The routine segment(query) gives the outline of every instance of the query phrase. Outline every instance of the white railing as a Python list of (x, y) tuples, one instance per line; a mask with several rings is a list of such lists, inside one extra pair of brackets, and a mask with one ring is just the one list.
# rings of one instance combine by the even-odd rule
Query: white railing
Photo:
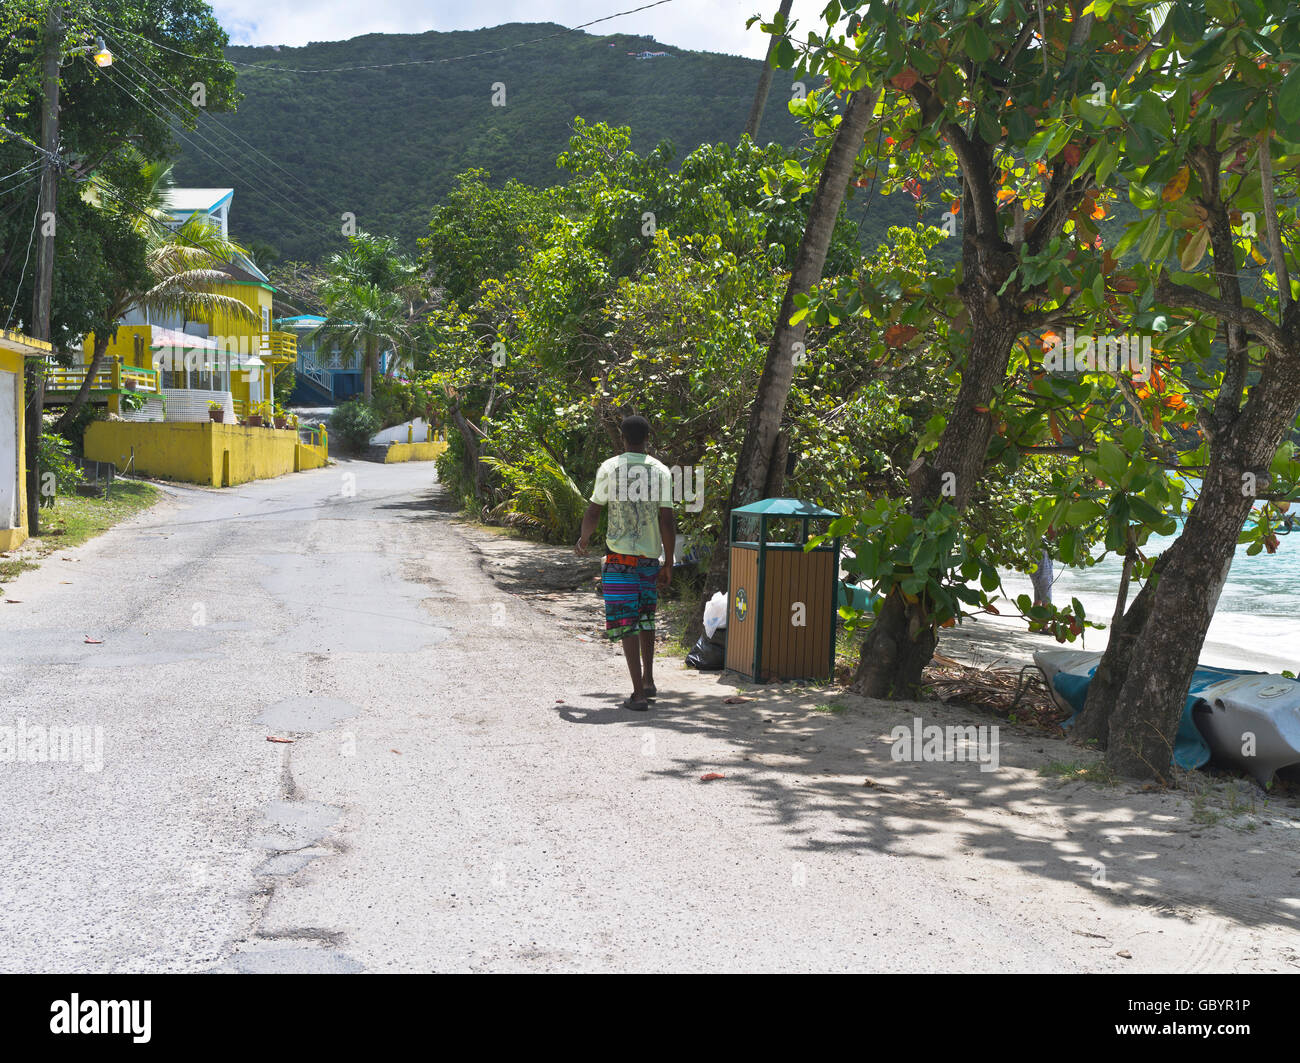
[(320, 366), (313, 360), (300, 353), (296, 365), (297, 372), (311, 380), (326, 391), (333, 393), (333, 378), (330, 372)]
[(225, 410), (225, 423), (235, 423), (235, 410), (231, 392), (202, 389), (164, 389), (163, 394), (166, 399), (166, 421), (171, 422), (183, 422), (196, 423), (210, 421), (209, 402), (220, 402)]

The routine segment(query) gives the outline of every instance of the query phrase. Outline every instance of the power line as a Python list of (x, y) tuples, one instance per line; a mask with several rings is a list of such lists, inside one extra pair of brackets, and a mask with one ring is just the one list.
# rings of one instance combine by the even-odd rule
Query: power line
[(9, 309), (4, 328), (8, 330), (25, 278), (25, 274), (40, 213), (41, 198), (38, 194), (36, 198), (36, 203), (28, 245), (17, 287)]
[[(196, 109), (196, 113), (200, 114), (204, 117), (222, 133), (235, 139), (241, 145), (299, 185), (311, 195), (313, 202), (317, 194), (301, 177), (284, 167), (226, 125), (217, 121), (215, 117), (205, 109)], [(194, 106), (188, 97), (147, 66), (142, 60), (137, 63), (131, 52), (124, 49), (119, 42), (116, 47), (119, 54), (150, 83), (158, 87), (160, 91), (171, 94), (186, 107)]]
[[(149, 106), (124, 84), (119, 85), (140, 107), (160, 120), (165, 122), (176, 119), (179, 115), (171, 111), (165, 103), (156, 100), (142, 87), (134, 81), (123, 71), (119, 70), (118, 75), (122, 80), (137, 88), (157, 104), (157, 108)], [(269, 186), (261, 186), (255, 181), (250, 181), (248, 187), (261, 193), (268, 204), (274, 206), (287, 216), (302, 225), (309, 231), (319, 226), (308, 221), (291, 208), (292, 202), (282, 195), (283, 203), (272, 197), (273, 189)], [(236, 167), (229, 162), (224, 162), (207, 150), (195, 134), (195, 141), (191, 146), (205, 156), (219, 168), (233, 175), (239, 180), (245, 180)], [(210, 146), (225, 154), (225, 149), (211, 142)], [(291, 204), (287, 208), (284, 203)]]
[[(251, 163), (239, 156), (238, 149), (227, 151), (225, 147), (196, 130), (187, 130), (183, 129), (177, 131), (178, 135), (189, 136), (195, 140), (194, 147), (198, 147), (199, 140), (220, 153), (228, 160), (234, 160), (236, 165), (232, 165), (228, 161), (224, 168), (239, 178), (237, 166), (246, 166), (253, 170)], [(303, 219), (298, 213), (287, 211), (282, 204), (269, 198), (274, 190), (264, 178), (262, 174), (258, 173), (256, 181), (248, 181), (248, 187), (264, 195), (268, 202), (274, 205), (297, 220), (302, 221), (310, 227), (314, 227)], [(182, 118), (182, 112), (155, 94), (144, 84), (134, 81), (123, 71), (122, 75), (162, 110), (174, 118)], [(299, 194), (299, 198), (303, 200), (303, 204), (298, 204), (287, 195), (282, 192), (276, 192), (280, 199), (286, 204), (293, 208), (304, 207), (310, 211), (317, 209), (319, 204)], [(131, 66), (135, 69), (135, 63), (131, 62)], [(246, 170), (245, 175), (251, 170)]]
[(331, 68), (287, 68), (271, 63), (247, 63), (229, 59), (198, 56), (168, 47), (126, 30), (122, 30), (101, 20), (92, 13), (90, 17), (98, 26), (110, 28), (114, 33), (125, 33), (157, 48), (198, 61), (226, 62), (232, 65), (272, 72), (306, 74), (337, 73), (361, 70), (374, 70), (416, 65), (434, 65), (455, 62), (503, 53), (516, 48), (544, 42), (572, 34), (591, 26), (660, 6), (674, 0), (656, 0), (638, 7), (622, 11), (550, 34), (498, 48), (452, 57), (437, 59), (410, 60), (383, 64), (355, 65)]

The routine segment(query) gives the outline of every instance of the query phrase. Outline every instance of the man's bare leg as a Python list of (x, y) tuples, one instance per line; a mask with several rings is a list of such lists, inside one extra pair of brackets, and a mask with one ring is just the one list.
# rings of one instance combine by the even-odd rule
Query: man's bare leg
[(642, 674), (640, 646), (635, 632), (621, 640), (623, 650), (633, 686), (632, 701), (644, 701), (645, 697)]
[(643, 686), (646, 690), (655, 687), (653, 668), (655, 645), (655, 633), (651, 631), (640, 631), (641, 672), (643, 679)]

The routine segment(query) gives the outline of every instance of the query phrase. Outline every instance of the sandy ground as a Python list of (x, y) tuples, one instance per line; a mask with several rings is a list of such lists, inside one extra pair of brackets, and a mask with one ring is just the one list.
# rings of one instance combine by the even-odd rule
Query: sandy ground
[[(1041, 776), (1042, 765), (1091, 759), (1065, 741), (1000, 723), (997, 770), (964, 760), (894, 760), (891, 731), (897, 724), (990, 725), (1000, 722), (971, 709), (863, 701), (832, 688), (748, 685), (660, 660), (658, 701), (647, 715), (620, 709), (627, 685), (621, 655), (600, 640), (600, 604), (588, 588), (597, 563), (478, 528), (452, 513), (428, 466), (347, 464), (221, 492), (180, 490), (154, 510), (10, 583), (0, 610), (0, 678), (8, 715), (39, 725), (101, 726), (106, 737), (102, 771), (64, 763), (1, 764), (0, 971), (720, 971), (1294, 971), (1300, 969), (1300, 869), (1297, 808), (1226, 783), (1191, 794)], [(970, 653), (995, 654), (1016, 644), (1011, 632)]]

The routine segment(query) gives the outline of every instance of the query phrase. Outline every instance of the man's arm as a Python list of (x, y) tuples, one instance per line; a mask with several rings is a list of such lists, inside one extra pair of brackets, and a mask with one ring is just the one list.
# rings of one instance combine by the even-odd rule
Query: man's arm
[(603, 505), (592, 501), (586, 509), (582, 522), (580, 537), (575, 547), (575, 553), (581, 556), (587, 556), (590, 538), (595, 532), (598, 526)]
[(661, 506), (658, 511), (658, 518), (660, 533), (664, 549), (664, 561), (657, 578), (658, 585), (665, 588), (670, 585), (674, 559), (676, 534), (675, 529), (675, 513), (671, 506)]

